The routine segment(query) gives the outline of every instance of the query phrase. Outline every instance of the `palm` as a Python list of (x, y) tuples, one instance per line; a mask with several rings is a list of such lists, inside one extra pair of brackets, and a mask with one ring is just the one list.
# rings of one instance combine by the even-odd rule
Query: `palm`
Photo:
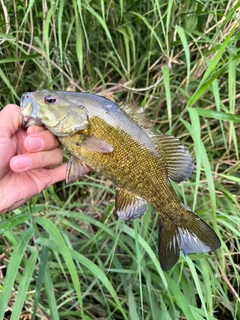
[[(0, 130), (0, 193), (2, 197), (0, 204), (0, 212), (2, 213), (13, 209), (24, 203), (24, 202), (50, 185), (65, 178), (66, 165), (63, 165), (56, 167), (62, 160), (62, 153), (57, 147), (58, 143), (55, 137), (43, 128), (39, 127), (27, 132), (22, 127), (18, 128), (14, 134), (12, 129), (2, 126)], [(29, 152), (26, 147), (26, 139), (30, 133), (41, 136), (44, 140), (45, 144), (41, 152)], [(26, 155), (32, 160), (32, 164), (29, 168), (29, 170), (21, 170), (14, 169), (14, 158), (22, 159)], [(16, 108), (15, 112), (19, 112), (16, 116), (20, 116), (20, 111)]]

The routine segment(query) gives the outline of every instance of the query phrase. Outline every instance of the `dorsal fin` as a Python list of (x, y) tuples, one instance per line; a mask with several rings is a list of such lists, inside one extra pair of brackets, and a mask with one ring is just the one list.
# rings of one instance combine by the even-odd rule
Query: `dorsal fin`
[(185, 180), (189, 177), (193, 170), (194, 164), (190, 153), (186, 147), (181, 143), (179, 139), (173, 136), (159, 133), (161, 134), (155, 135), (151, 135), (151, 138), (157, 150), (161, 155), (164, 159), (167, 166), (168, 172), (168, 177), (176, 182), (180, 182)]
[(118, 105), (121, 110), (126, 113), (126, 115), (132, 118), (138, 125), (144, 129), (149, 130), (151, 130), (153, 126), (153, 125), (150, 120), (146, 117), (144, 108), (142, 107), (138, 107), (134, 105), (128, 104), (121, 104), (121, 103)]
[(148, 133), (152, 140), (157, 150), (161, 155), (164, 159), (168, 169), (168, 177), (176, 182), (180, 182), (187, 179), (193, 171), (194, 165), (191, 155), (186, 147), (181, 143), (179, 139), (173, 136), (164, 134), (158, 131), (156, 135), (153, 129), (153, 125), (150, 120), (146, 117), (145, 112), (143, 107), (139, 107), (129, 104), (120, 104), (119, 107), (125, 114), (133, 120), (143, 129)]

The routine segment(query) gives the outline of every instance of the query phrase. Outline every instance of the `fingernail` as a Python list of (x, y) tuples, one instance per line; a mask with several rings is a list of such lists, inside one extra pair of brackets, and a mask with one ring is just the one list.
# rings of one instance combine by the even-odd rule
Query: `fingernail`
[(27, 142), (29, 149), (33, 151), (37, 151), (42, 149), (44, 145), (43, 140), (39, 137), (27, 137)]
[(31, 164), (31, 159), (27, 157), (21, 156), (17, 157), (12, 159), (14, 165), (18, 170), (27, 169)]

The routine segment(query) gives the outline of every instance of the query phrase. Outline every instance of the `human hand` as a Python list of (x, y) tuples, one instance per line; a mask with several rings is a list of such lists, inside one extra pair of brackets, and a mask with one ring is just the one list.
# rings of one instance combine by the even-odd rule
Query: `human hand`
[(48, 130), (41, 126), (34, 126), (30, 127), (26, 130), (21, 127), (22, 123), (22, 117), (20, 109), (17, 105), (9, 104), (0, 113), (0, 193), (1, 197), (0, 206), (0, 214), (14, 209), (26, 202), (30, 198), (49, 186), (57, 182), (65, 179), (66, 175), (66, 164), (58, 166), (62, 161), (62, 151), (58, 148), (59, 142)]

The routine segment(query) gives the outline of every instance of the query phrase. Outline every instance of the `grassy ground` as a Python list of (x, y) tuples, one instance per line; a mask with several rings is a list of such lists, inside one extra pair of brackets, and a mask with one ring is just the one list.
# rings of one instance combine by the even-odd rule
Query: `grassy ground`
[(144, 218), (124, 224), (118, 220), (114, 211), (114, 190), (111, 184), (95, 173), (91, 173), (80, 181), (69, 186), (62, 183), (48, 189), (24, 206), (0, 217), (0, 254), (1, 258), (0, 279), (0, 319), (29, 319), (32, 313), (32, 319), (144, 319), (148, 320), (193, 319), (240, 319), (240, 217), (239, 213), (240, 183), (239, 165), (240, 117), (239, 63), (240, 59), (240, 1), (159, 1), (155, 0), (103, 1), (72, 0), (66, 3), (62, 0), (50, 1), (32, 0), (28, 1), (0, 1), (0, 103), (2, 107), (9, 102), (19, 103), (19, 98), (23, 92), (51, 88), (65, 90), (98, 92), (117, 101), (124, 99), (143, 105), (149, 118), (154, 122), (156, 129), (178, 136), (188, 147), (193, 155), (196, 165), (194, 172), (188, 181), (174, 186), (180, 197), (208, 223), (214, 227), (222, 242), (222, 247), (215, 254), (181, 256), (178, 264), (168, 272), (162, 272), (157, 257), (157, 217), (150, 205)]

